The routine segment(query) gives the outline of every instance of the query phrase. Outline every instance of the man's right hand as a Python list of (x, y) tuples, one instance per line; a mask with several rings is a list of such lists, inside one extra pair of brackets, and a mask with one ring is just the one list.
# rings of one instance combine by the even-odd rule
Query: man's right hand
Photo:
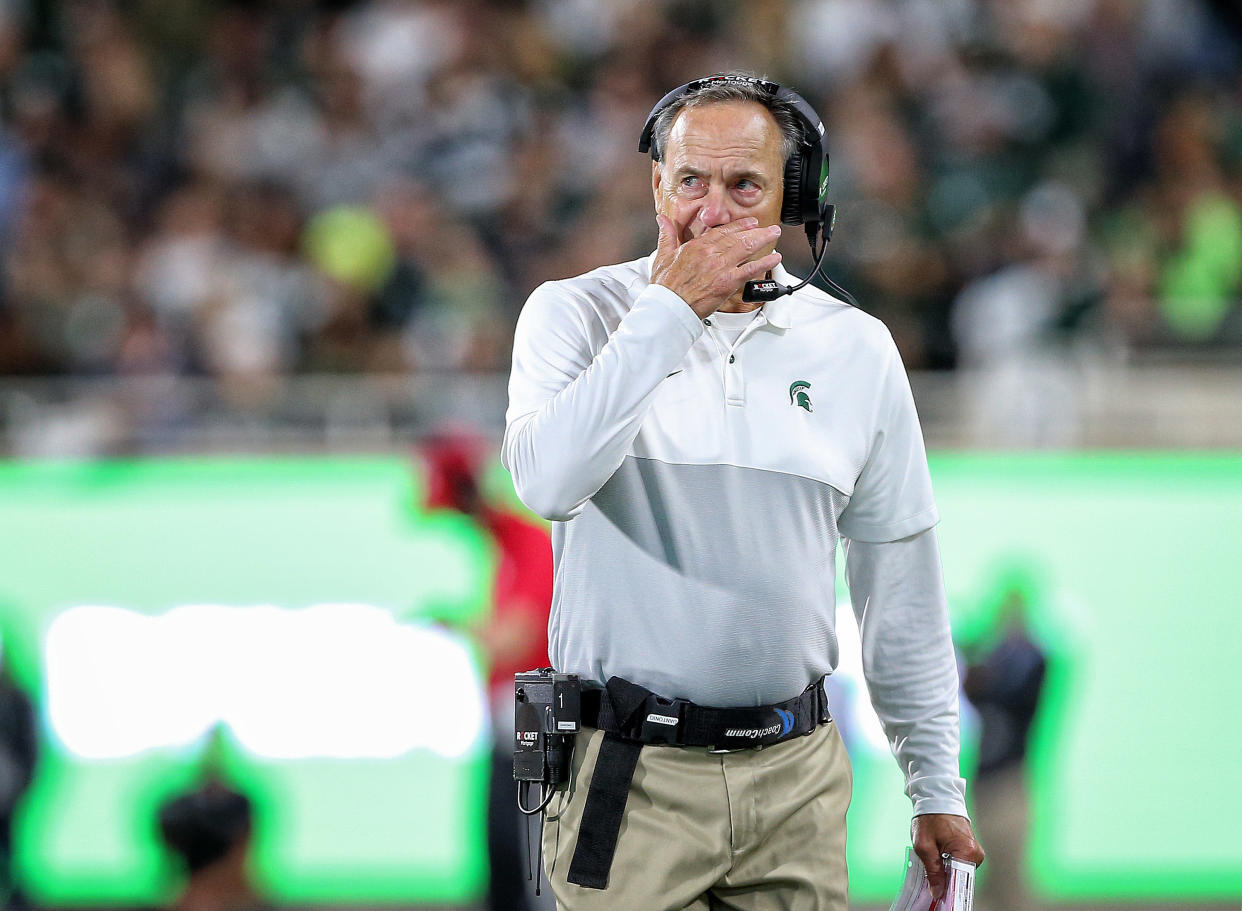
[(650, 280), (667, 288), (680, 296), (702, 320), (719, 309), (750, 280), (761, 278), (781, 261), (781, 255), (775, 251), (749, 262), (756, 251), (774, 243), (780, 235), (780, 226), (758, 227), (757, 218), (746, 217), (714, 229), (681, 244), (672, 221), (658, 212), (659, 238)]

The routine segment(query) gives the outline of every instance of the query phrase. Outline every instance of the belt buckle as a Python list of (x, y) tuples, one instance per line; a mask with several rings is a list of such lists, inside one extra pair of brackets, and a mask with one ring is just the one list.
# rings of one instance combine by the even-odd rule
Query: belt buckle
[(652, 694), (643, 707), (644, 716), (642, 720), (640, 740), (648, 744), (663, 744), (674, 745), (680, 742), (681, 729), (685, 719), (684, 707), (687, 700), (677, 698), (668, 699)]

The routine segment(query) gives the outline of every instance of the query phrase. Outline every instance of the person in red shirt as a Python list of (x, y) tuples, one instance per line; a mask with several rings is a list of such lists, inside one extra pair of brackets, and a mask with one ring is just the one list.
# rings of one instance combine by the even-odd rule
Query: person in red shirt
[(525, 890), (520, 832), (513, 774), (514, 674), (549, 665), (547, 633), (553, 586), (553, 567), (550, 539), (546, 527), (520, 514), (489, 503), (480, 486), (480, 471), (488, 450), (482, 440), (466, 432), (442, 432), (430, 437), (419, 447), (427, 478), (426, 509), (451, 509), (473, 518), (495, 545), (496, 565), (489, 616), (471, 630), (485, 652), (489, 668), (489, 692), (494, 722), (493, 762), (489, 797), (488, 836), (490, 875), (487, 907), (493, 911), (527, 911), (530, 907)]

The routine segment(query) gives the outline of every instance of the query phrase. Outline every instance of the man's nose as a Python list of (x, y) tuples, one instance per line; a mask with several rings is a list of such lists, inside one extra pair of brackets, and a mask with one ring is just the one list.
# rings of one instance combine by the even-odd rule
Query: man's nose
[(706, 228), (718, 227), (727, 224), (733, 220), (734, 214), (731, 209), (727, 195), (723, 190), (712, 188), (703, 199), (699, 212), (698, 218)]

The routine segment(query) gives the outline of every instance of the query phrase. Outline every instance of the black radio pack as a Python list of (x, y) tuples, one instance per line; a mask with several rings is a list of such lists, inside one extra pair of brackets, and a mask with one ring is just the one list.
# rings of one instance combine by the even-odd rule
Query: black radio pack
[[(581, 727), (581, 685), (577, 675), (556, 673), (550, 667), (515, 674), (515, 727), (514, 778), (519, 784), (519, 807), (524, 813), (533, 814), (543, 809), (556, 786), (568, 781), (574, 738)], [(533, 809), (525, 807), (521, 798), (522, 783), (539, 784), (543, 792), (539, 806)]]

